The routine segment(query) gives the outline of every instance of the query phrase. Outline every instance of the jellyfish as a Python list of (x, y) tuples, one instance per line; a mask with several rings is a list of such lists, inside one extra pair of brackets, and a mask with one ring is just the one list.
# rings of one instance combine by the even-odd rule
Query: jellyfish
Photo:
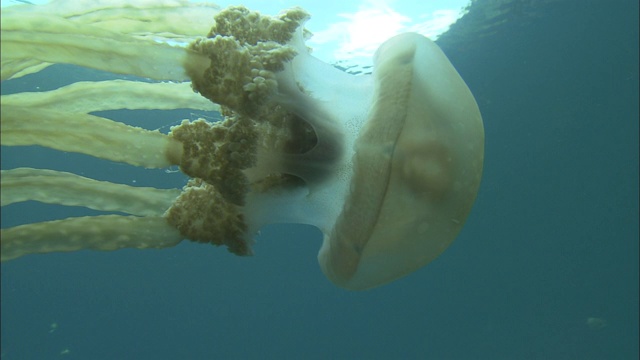
[[(2, 206), (28, 200), (123, 213), (69, 218), (1, 229), (2, 261), (30, 254), (90, 249), (105, 250), (172, 247), (185, 239), (223, 246), (236, 255), (252, 255), (253, 237), (266, 224), (297, 223), (315, 225), (324, 235), (317, 261), (328, 280), (345, 289), (364, 290), (385, 284), (419, 269), (439, 256), (457, 237), (475, 201), (482, 174), (484, 138), (482, 119), (472, 93), (439, 47), (429, 39), (416, 33), (399, 34), (384, 42), (374, 54), (372, 74), (353, 76), (315, 58), (305, 44), (310, 35), (303, 27), (310, 15), (298, 7), (270, 17), (238, 6), (220, 10), (214, 5), (172, 1), (156, 2), (153, 6), (144, 1), (101, 3), (56, 1), (44, 7), (15, 6), (2, 11), (2, 79), (9, 79), (36, 72), (53, 63), (65, 63), (154, 79), (150, 82), (123, 80), (74, 83), (52, 91), (2, 95), (2, 146), (38, 145), (147, 168), (177, 167), (190, 178), (182, 189), (159, 189), (111, 183), (51, 169), (16, 168), (2, 171)], [(186, 108), (220, 111), (224, 121), (184, 120), (167, 134), (129, 126), (89, 113), (109, 109), (171, 109)]]

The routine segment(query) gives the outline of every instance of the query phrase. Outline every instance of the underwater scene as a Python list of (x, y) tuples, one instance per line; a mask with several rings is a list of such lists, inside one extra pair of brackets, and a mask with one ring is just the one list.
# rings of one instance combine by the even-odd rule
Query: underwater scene
[(1, 167), (1, 359), (637, 359), (639, 355), (639, 29), (637, 1), (517, 0), (411, 0), (202, 2), (182, 0), (2, 0)]

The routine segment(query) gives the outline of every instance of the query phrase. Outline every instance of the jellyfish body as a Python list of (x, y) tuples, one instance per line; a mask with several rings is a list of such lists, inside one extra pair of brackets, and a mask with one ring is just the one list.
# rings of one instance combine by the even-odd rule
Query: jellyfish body
[[(297, 155), (297, 162), (289, 159), (283, 171), (306, 180), (304, 190), (293, 190), (288, 197), (280, 189), (277, 200), (268, 194), (268, 201), (254, 194), (246, 208), (269, 209), (265, 211), (252, 210), (257, 223), (298, 222), (311, 224), (323, 230), (324, 238), (318, 259), (324, 274), (337, 285), (350, 289), (365, 289), (384, 284), (418, 269), (433, 260), (449, 246), (461, 229), (476, 197), (482, 173), (484, 136), (481, 116), (471, 92), (438, 46), (419, 34), (405, 33), (386, 41), (375, 54), (373, 75), (352, 76), (320, 62), (302, 49), (285, 70), (278, 74), (282, 103), (317, 131), (316, 146), (306, 153)], [(324, 169), (327, 176), (309, 176), (310, 169)]]
[[(67, 106), (79, 114), (64, 114), (58, 104), (35, 107), (27, 95), (12, 100), (3, 96), (3, 145), (35, 144), (55, 148), (35, 129), (19, 128), (19, 115), (33, 107), (49, 122), (69, 123), (60, 150), (77, 151), (138, 166), (176, 164), (192, 178), (167, 209), (146, 213), (131, 205), (131, 198), (110, 196), (110, 192), (128, 192), (159, 198), (151, 203), (165, 207), (177, 191), (139, 191), (96, 183), (88, 179), (57, 172), (43, 173), (34, 169), (3, 172), (3, 192), (17, 191), (21, 178), (30, 178), (29, 188), (21, 191), (16, 201), (35, 200), (62, 204), (81, 203), (99, 210), (114, 209), (140, 217), (109, 215), (26, 225), (2, 230), (2, 260), (27, 254), (85, 249), (112, 250), (124, 247), (148, 248), (173, 246), (183, 238), (225, 246), (238, 255), (251, 255), (252, 236), (264, 225), (275, 223), (303, 223), (317, 226), (325, 235), (318, 257), (322, 270), (331, 281), (344, 288), (358, 290), (380, 286), (424, 266), (444, 251), (459, 233), (475, 199), (482, 173), (484, 133), (480, 113), (471, 92), (441, 50), (430, 39), (411, 33), (399, 35), (383, 43), (375, 54), (373, 74), (352, 76), (313, 57), (305, 45), (304, 23), (309, 15), (295, 8), (272, 19), (238, 6), (219, 12), (209, 36), (197, 39), (186, 49), (167, 48), (163, 43), (137, 41), (136, 46), (157, 50), (153, 54), (172, 54), (163, 59), (169, 67), (182, 69), (191, 78), (193, 89), (220, 106), (225, 122), (185, 121), (168, 135), (136, 129), (103, 118), (87, 117), (91, 109)], [(148, 76), (154, 71), (134, 69), (153, 62), (153, 58), (128, 58), (129, 66), (112, 68), (110, 63), (91, 63), (102, 69)], [(88, 123), (111, 129), (98, 150), (89, 143), (72, 143), (80, 131), (94, 137), (103, 134)], [(64, 43), (49, 43), (53, 55), (39, 51), (40, 61), (75, 62), (74, 57), (65, 58)], [(52, 180), (65, 188), (84, 189), (71, 201), (47, 193)], [(19, 31), (15, 48), (28, 49), (31, 45)], [(141, 87), (118, 84), (120, 91), (139, 92)], [(77, 49), (83, 49), (82, 33), (74, 33)], [(99, 109), (109, 109), (109, 94)], [(138, 146), (134, 154), (123, 141)], [(121, 33), (112, 38), (127, 43)], [(153, 91), (162, 91), (159, 85), (149, 84)], [(150, 164), (149, 153), (159, 159)], [(40, 198), (31, 198), (35, 188)], [(61, 97), (51, 93), (49, 101)], [(66, 27), (81, 32), (83, 27)], [(144, 225), (145, 231), (133, 231)]]

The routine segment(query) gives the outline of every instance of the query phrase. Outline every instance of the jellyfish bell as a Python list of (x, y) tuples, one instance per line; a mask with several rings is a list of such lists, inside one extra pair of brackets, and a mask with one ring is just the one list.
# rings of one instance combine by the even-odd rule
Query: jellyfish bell
[[(259, 195), (252, 197), (247, 208), (270, 209), (266, 212), (253, 210), (253, 220), (263, 218), (260, 223), (278, 222), (278, 218), (315, 225), (323, 231), (324, 239), (318, 257), (322, 270), (329, 279), (340, 286), (351, 289), (365, 289), (384, 284), (418, 269), (434, 259), (449, 246), (461, 229), (474, 201), (481, 178), (483, 158), (483, 128), (479, 110), (469, 89), (437, 45), (419, 34), (405, 33), (387, 40), (375, 54), (373, 75), (352, 76), (319, 61), (302, 49), (291, 62), (290, 67), (278, 75), (289, 79), (279, 79), (281, 96), (287, 100), (283, 103), (297, 113), (315, 129), (322, 129), (315, 147), (328, 148), (322, 142), (332, 141), (345, 152), (339, 156), (330, 153), (329, 159), (334, 163), (329, 179), (324, 178), (317, 184), (307, 182), (304, 194), (292, 193), (291, 199), (279, 192), (279, 206), (264, 206), (275, 199), (266, 200)], [(302, 153), (297, 163), (290, 162), (284, 171), (303, 176), (312, 161), (327, 161), (327, 157), (310, 159)], [(292, 98), (298, 105), (290, 105)]]
[(381, 46), (375, 56), (373, 76), (375, 80), (374, 99), (366, 121), (355, 144), (354, 172), (349, 193), (342, 212), (335, 226), (325, 239), (319, 257), (323, 271), (332, 281), (347, 288), (362, 289), (386, 283), (420, 268), (434, 259), (447, 248), (458, 234), (475, 200), (481, 177), (483, 158), (483, 129), (480, 113), (473, 97), (467, 87), (441, 50), (431, 41), (419, 34), (405, 33), (390, 39)]
[[(100, 182), (65, 173), (35, 169), (5, 170), (2, 174), (3, 205), (27, 199), (66, 205), (83, 205), (97, 210), (121, 212), (135, 216), (109, 215), (66, 219), (2, 229), (2, 261), (28, 254), (86, 249), (113, 250), (124, 247), (153, 248), (173, 246), (184, 239), (224, 246), (237, 255), (252, 255), (253, 235), (264, 225), (276, 223), (304, 223), (318, 227), (325, 234), (318, 258), (323, 272), (336, 285), (355, 291), (379, 286), (414, 271), (436, 258), (456, 238), (474, 202), (482, 172), (484, 135), (480, 113), (470, 90), (436, 44), (416, 33), (401, 34), (386, 41), (375, 54), (373, 74), (353, 76), (313, 57), (303, 41), (307, 38), (303, 25), (309, 15), (297, 7), (270, 18), (237, 6), (216, 13), (215, 24), (206, 38), (196, 38), (186, 50), (116, 34), (111, 40), (163, 55), (163, 68), (177, 68), (190, 78), (195, 92), (219, 105), (225, 120), (218, 123), (184, 120), (167, 135), (132, 127), (88, 114), (92, 111), (134, 106), (131, 99), (162, 109), (194, 101), (181, 91), (181, 100), (166, 98), (151, 105), (151, 99), (167, 93), (166, 86), (182, 91), (178, 84), (148, 84), (142, 97), (140, 87), (129, 83), (105, 84), (75, 84), (84, 92), (94, 87), (101, 104), (60, 106), (65, 88), (44, 95), (46, 103), (33, 94), (16, 97), (3, 96), (3, 145), (39, 145), (147, 167), (175, 165), (192, 178), (181, 191), (131, 187)], [(31, 50), (42, 61), (81, 61), (63, 51), (65, 43), (55, 43), (62, 36), (50, 36), (51, 56), (18, 37), (15, 46), (28, 55)], [(125, 67), (112, 68), (112, 62), (90, 62), (104, 70), (137, 72), (139, 67), (156, 61), (138, 50)], [(84, 47), (83, 25), (70, 27), (77, 51), (92, 51), (99, 58), (107, 47)], [(55, 145), (40, 129), (53, 123), (58, 130)], [(120, 106), (108, 101), (116, 97), (110, 86), (117, 84)], [(101, 137), (100, 147), (81, 139)], [(56, 189), (75, 189), (63, 196)], [(23, 117), (34, 119), (25, 128)], [(143, 75), (156, 74), (146, 66)], [(32, 26), (16, 20), (16, 26)]]

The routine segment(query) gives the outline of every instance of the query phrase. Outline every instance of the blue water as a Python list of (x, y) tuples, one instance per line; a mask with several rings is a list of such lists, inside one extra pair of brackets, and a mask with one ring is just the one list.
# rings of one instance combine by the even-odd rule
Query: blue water
[[(458, 240), (442, 255), (428, 266), (391, 284), (366, 292), (349, 292), (333, 286), (322, 274), (315, 258), (322, 238), (315, 228), (296, 225), (267, 227), (260, 234), (254, 257), (238, 258), (219, 248), (187, 242), (168, 250), (86, 252), (26, 256), (1, 265), (2, 359), (638, 359), (638, 335), (638, 236), (638, 2), (633, 0), (540, 2), (516, 1), (502, 9), (506, 12), (488, 28), (484, 14), (490, 3), (482, 0), (438, 42), (475, 94), (485, 122), (486, 140), (485, 171), (478, 199)], [(75, 172), (89, 177), (136, 185), (179, 188), (185, 181), (183, 174), (139, 169), (79, 155), (56, 152), (35, 147), (2, 148), (2, 168), (29, 166)], [(74, 78), (68, 78), (68, 67), (55, 66), (37, 74), (2, 83), (3, 93), (56, 87), (65, 82), (105, 77), (102, 73), (74, 68)], [(94, 214), (86, 209), (24, 203), (2, 208), (2, 227), (63, 217)], [(109, 116), (135, 125), (166, 130), (179, 119), (198, 117), (187, 110), (161, 112), (109, 112)], [(588, 326), (587, 318), (601, 318), (604, 326)]]

